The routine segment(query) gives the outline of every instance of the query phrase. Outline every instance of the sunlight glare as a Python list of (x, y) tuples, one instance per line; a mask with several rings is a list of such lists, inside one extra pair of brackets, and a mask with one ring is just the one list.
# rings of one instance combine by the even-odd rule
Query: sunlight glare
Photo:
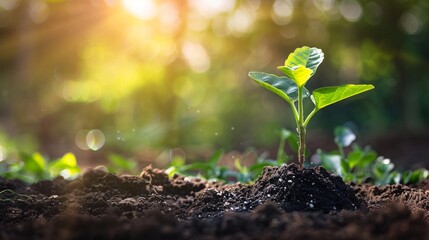
[(122, 4), (125, 10), (132, 14), (134, 16), (138, 18), (143, 20), (147, 20), (152, 18), (156, 16), (157, 12), (157, 7), (153, 0), (122, 0)]
[(199, 13), (203, 16), (210, 17), (221, 13), (230, 11), (234, 8), (236, 1), (234, 0), (190, 0), (190, 5)]

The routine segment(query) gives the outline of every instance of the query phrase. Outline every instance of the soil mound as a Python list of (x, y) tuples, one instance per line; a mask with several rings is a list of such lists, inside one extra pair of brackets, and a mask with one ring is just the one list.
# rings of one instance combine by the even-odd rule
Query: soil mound
[(320, 167), (308, 169), (300, 169), (294, 164), (277, 167), (265, 167), (262, 174), (253, 185), (228, 185), (221, 188), (210, 188), (198, 194), (190, 212), (199, 217), (213, 217), (228, 211), (245, 212), (254, 209), (267, 202), (272, 202), (287, 212), (298, 211), (321, 211), (325, 213), (333, 211), (366, 209), (365, 202), (357, 197), (352, 188), (345, 184), (340, 177), (335, 176)]
[(283, 209), (288, 212), (293, 211), (321, 211), (327, 213), (331, 211), (350, 210), (355, 210), (366, 207), (364, 202), (357, 198), (352, 188), (345, 184), (340, 177), (331, 174), (321, 167), (305, 169), (299, 169), (295, 164), (279, 167), (266, 167), (256, 183), (250, 187), (249, 198), (254, 202), (262, 200), (263, 202), (268, 201), (272, 201), (276, 203)]

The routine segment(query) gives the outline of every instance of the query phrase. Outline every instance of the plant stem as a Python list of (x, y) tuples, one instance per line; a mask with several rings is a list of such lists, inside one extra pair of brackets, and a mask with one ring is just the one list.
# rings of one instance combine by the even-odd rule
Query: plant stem
[(297, 129), (299, 129), (299, 140), (298, 159), (300, 168), (302, 168), (304, 166), (305, 156), (306, 147), (305, 140), (306, 130), (304, 126), (301, 126)]
[(305, 160), (305, 150), (306, 146), (305, 145), (305, 137), (306, 131), (304, 123), (304, 119), (303, 100), (303, 87), (298, 87), (298, 109), (299, 113), (298, 124), (297, 129), (299, 137), (299, 143), (298, 141), (299, 146), (298, 153), (298, 160), (300, 168), (302, 168)]
[(345, 160), (345, 156), (343, 147), (341, 145), (337, 144), (339, 151), (340, 154), (343, 161)]

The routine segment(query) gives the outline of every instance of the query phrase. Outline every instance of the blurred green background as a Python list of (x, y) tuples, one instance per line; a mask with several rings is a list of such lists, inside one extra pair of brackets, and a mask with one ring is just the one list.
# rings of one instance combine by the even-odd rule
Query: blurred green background
[(205, 158), (218, 148), (241, 153), (253, 147), (259, 151), (269, 151), (274, 158), (281, 128), (294, 129), (294, 123), (290, 109), (280, 98), (254, 84), (247, 76), (248, 71), (261, 71), (282, 74), (276, 69), (295, 48), (305, 45), (321, 48), (325, 53), (325, 61), (307, 86), (312, 89), (322, 86), (352, 83), (370, 83), (376, 86), (376, 90), (326, 109), (317, 114), (308, 129), (309, 147), (313, 153), (318, 148), (333, 149), (332, 132), (335, 126), (346, 124), (359, 131), (360, 143), (371, 144), (380, 154), (408, 165), (429, 166), (425, 158), (429, 144), (429, 30), (429, 1), (422, 0), (197, 0), (0, 0), (0, 160), (14, 158), (19, 151), (30, 152), (39, 151), (52, 159), (73, 151), (82, 166), (92, 166), (102, 163), (110, 153), (116, 153), (141, 162), (164, 166), (175, 154), (190, 159)]

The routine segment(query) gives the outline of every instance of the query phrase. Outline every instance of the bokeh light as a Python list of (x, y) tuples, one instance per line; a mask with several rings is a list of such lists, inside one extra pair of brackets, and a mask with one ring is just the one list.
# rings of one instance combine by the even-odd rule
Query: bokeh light
[(183, 55), (189, 66), (193, 71), (198, 73), (202, 73), (206, 71), (210, 68), (210, 58), (207, 52), (204, 47), (200, 44), (196, 42), (185, 42), (183, 46), (182, 51)]
[(103, 132), (98, 129), (94, 129), (89, 131), (86, 137), (86, 143), (89, 149), (96, 151), (100, 149), (104, 146), (105, 142), (105, 137), (103, 133)]
[(10, 10), (14, 9), (17, 5), (19, 1), (20, 0), (4, 0), (0, 1), (0, 8), (4, 9), (5, 10)]
[(340, 11), (343, 17), (347, 20), (351, 22), (355, 22), (361, 19), (362, 15), (362, 8), (360, 4), (357, 0), (343, 0), (340, 5)]
[(419, 32), (421, 28), (421, 22), (414, 14), (407, 12), (401, 16), (399, 23), (405, 32), (409, 34), (415, 34)]
[(96, 151), (102, 148), (104, 145), (106, 141), (104, 133), (101, 130), (97, 129), (88, 130), (86, 129), (82, 129), (77, 132), (75, 136), (75, 143), (80, 149), (85, 150), (91, 150)]
[(294, 9), (292, 1), (288, 0), (276, 0), (273, 5), (273, 11), (271, 15), (274, 22), (279, 25), (284, 25), (288, 24), (291, 20), (293, 16), (293, 11)]
[(122, 0), (123, 8), (124, 6), (125, 10), (129, 12), (136, 17), (143, 20), (149, 19), (155, 17), (157, 14), (157, 7), (154, 1), (152, 0)]
[(48, 17), (49, 15), (49, 7), (44, 1), (40, 0), (32, 0), (30, 4), (29, 14), (31, 19), (37, 24), (44, 22)]
[(196, 12), (202, 16), (208, 17), (212, 17), (221, 13), (229, 12), (229, 11), (233, 10), (234, 6), (235, 6), (236, 2), (235, 0), (218, 0), (214, 1), (210, 0), (190, 0), (189, 2), (192, 7), (195, 8)]
[(89, 130), (83, 129), (78, 131), (75, 136), (75, 142), (76, 146), (80, 148), (82, 150), (89, 150), (89, 148), (86, 141), (87, 136), (89, 132)]

